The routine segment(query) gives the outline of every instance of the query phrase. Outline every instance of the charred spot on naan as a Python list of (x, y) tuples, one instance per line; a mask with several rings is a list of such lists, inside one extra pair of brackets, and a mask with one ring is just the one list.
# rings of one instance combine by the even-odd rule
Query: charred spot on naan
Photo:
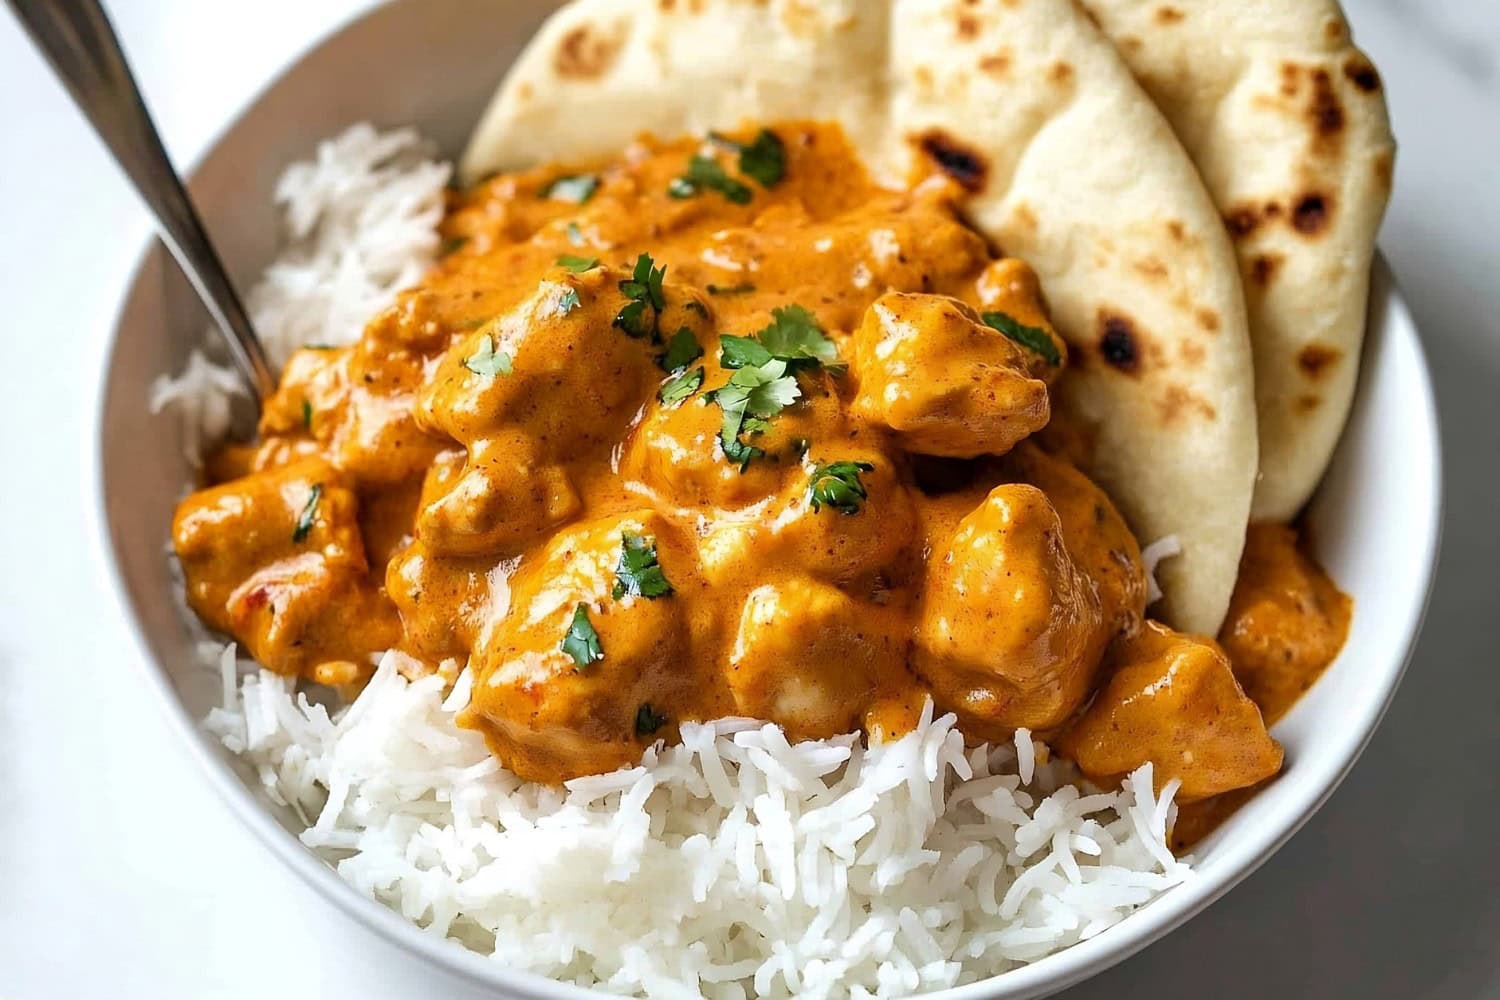
[(1264, 223), (1287, 215), (1291, 227), (1304, 236), (1318, 235), (1328, 227), (1333, 211), (1332, 196), (1315, 190), (1299, 195), (1288, 214), (1279, 202), (1269, 201), (1263, 204), (1245, 203), (1231, 207), (1224, 215), (1225, 224), (1235, 238), (1242, 239), (1251, 235)]
[(599, 24), (585, 23), (573, 28), (564, 34), (553, 53), (553, 69), (561, 79), (592, 80), (604, 77), (614, 64), (624, 43), (627, 32), (626, 25), (619, 20), (607, 27)]
[(977, 193), (984, 189), (989, 167), (987, 161), (983, 155), (955, 139), (942, 130), (934, 128), (920, 133), (914, 140), (924, 156), (940, 171), (955, 181), (968, 192)]
[(978, 64), (980, 71), (997, 78), (1004, 78), (1009, 72), (1014, 60), (1012, 52), (1006, 48), (1001, 48), (980, 58)]
[(1366, 94), (1373, 94), (1379, 92), (1381, 88), (1381, 82), (1378, 72), (1370, 61), (1361, 53), (1355, 53), (1346, 60), (1343, 66), (1343, 72), (1345, 76), (1357, 89)]
[(1144, 352), (1143, 340), (1130, 319), (1122, 314), (1102, 310), (1099, 316), (1100, 332), (1097, 343), (1100, 356), (1107, 365), (1120, 372), (1133, 375), (1139, 372)]
[(1160, 25), (1174, 25), (1183, 21), (1186, 16), (1182, 9), (1169, 5), (1163, 5), (1155, 10), (1153, 14), (1154, 21)]
[(1317, 381), (1323, 378), (1330, 370), (1333, 365), (1341, 359), (1342, 353), (1339, 349), (1315, 342), (1306, 345), (1297, 354), (1298, 369), (1310, 380)]
[(1261, 288), (1266, 288), (1285, 259), (1283, 255), (1274, 253), (1257, 254), (1250, 262), (1249, 277), (1252, 285)]
[(1211, 402), (1179, 383), (1171, 382), (1166, 385), (1159, 396), (1154, 400), (1157, 412), (1163, 424), (1170, 426), (1197, 416), (1209, 422), (1217, 419), (1217, 411)]
[(1291, 213), (1291, 222), (1294, 229), (1305, 236), (1316, 236), (1327, 228), (1332, 212), (1332, 198), (1316, 192), (1312, 192), (1303, 195), (1297, 202)]

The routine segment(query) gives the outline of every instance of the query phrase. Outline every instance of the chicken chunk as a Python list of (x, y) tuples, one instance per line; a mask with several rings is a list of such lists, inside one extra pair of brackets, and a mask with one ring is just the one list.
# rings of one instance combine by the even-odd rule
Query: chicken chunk
[(726, 663), (726, 677), (738, 715), (778, 720), (792, 740), (856, 729), (882, 678), (899, 675), (903, 671), (907, 644), (903, 637), (880, 628), (882, 619), (838, 589), (810, 579), (793, 577), (783, 582), (758, 586), (748, 595)]
[[(981, 321), (980, 316), (958, 300), (933, 295), (890, 292), (880, 297), (869, 308), (854, 339), (854, 366), (860, 386), (851, 408), (858, 416), (891, 429), (906, 449), (923, 454), (959, 457), (1006, 453), (1018, 442), (1047, 424), (1050, 414), (1046, 362), (1033, 350)], [(1057, 356), (1051, 329), (1026, 327), (1036, 339)]]
[(1114, 673), (1086, 711), (1062, 733), (1055, 746), (1089, 777), (1105, 781), (1119, 777), (1150, 761), (1159, 786), (1172, 778), (1182, 780), (1178, 800), (1188, 802), (1256, 784), (1280, 771), (1283, 752), (1267, 731), (1258, 708), (1242, 691), (1222, 650), (1212, 640), (1177, 633), (1157, 623), (1149, 621), (1137, 635), (1116, 645)]
[[(445, 468), (443, 481), (418, 516), (417, 532), (435, 553), (451, 555), (514, 554), (578, 512), (580, 501), (563, 463), (611, 448), (614, 428), (628, 422), (659, 377), (651, 336), (634, 336), (613, 324), (629, 301), (617, 288), (625, 274), (598, 266), (583, 273), (551, 272), (531, 298), (455, 343), (416, 397), (416, 421), (428, 432), (463, 444), (468, 458), (462, 469)], [(693, 314), (677, 307), (666, 320), (684, 320)]]
[(1023, 483), (997, 486), (977, 509), (962, 519), (948, 543), (931, 554), (917, 628), (915, 667), (932, 686), (939, 702), (957, 709), (969, 735), (992, 738), (1018, 727), (1045, 729), (1065, 721), (1086, 697), (1113, 629), (1105, 619), (1097, 586), (1067, 551), (1058, 515), (1042, 491)]
[(1044, 491), (1062, 523), (1066, 550), (1097, 584), (1104, 616), (1117, 634), (1134, 627), (1144, 614), (1147, 594), (1146, 577), (1137, 540), (1108, 495), (1076, 467), (1029, 442), (1022, 442), (1004, 461), (1006, 471)]
[(275, 672), (327, 682), (350, 683), (368, 671), (370, 656), (394, 644), (401, 631), (393, 606), (370, 580), (357, 518), (357, 500), (338, 473), (323, 461), (314, 459), (261, 472), (193, 495), (179, 506), (173, 524), (173, 542), (186, 576), (189, 604), (208, 624), (239, 639), (255, 659)]
[[(716, 586), (742, 580), (748, 567), (764, 567), (785, 571), (800, 571), (868, 598), (915, 574), (917, 522), (911, 491), (902, 481), (896, 459), (888, 453), (856, 442), (831, 449), (815, 448), (784, 472), (780, 493), (755, 511), (755, 516), (721, 519), (700, 539), (700, 557), (706, 578)], [(837, 505), (823, 502), (832, 493)]]
[(589, 522), (560, 531), (534, 558), (529, 555), (509, 581), (510, 606), (502, 618), (484, 623), (469, 663), (475, 676), (471, 703), (458, 718), (461, 725), (482, 731), (496, 757), (523, 779), (551, 782), (634, 764), (653, 739), (673, 736), (684, 706), (714, 704), (703, 694), (716, 686), (690, 655), (696, 594), (701, 590), (692, 548), (659, 514), (642, 511)]

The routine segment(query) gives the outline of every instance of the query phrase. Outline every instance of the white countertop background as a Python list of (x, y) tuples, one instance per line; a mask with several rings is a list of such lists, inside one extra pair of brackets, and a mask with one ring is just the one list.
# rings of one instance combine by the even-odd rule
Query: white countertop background
[[(7, 14), (0, 14), (0, 560), (0, 974), (0, 998), (395, 998), (430, 994), (428, 972), (315, 897), (238, 824), (177, 743), (139, 673), (95, 548), (91, 497), (94, 376), (129, 269), (151, 233), (145, 214)], [(1069, 1000), (1194, 996), (1470, 1000), (1500, 991), (1500, 599), (1500, 143), (1500, 3), (1495, 0), (1347, 0), (1358, 40), (1382, 69), (1400, 142), (1395, 197), (1380, 240), (1407, 292), (1432, 362), (1444, 432), (1447, 516), (1440, 574), (1424, 635), (1395, 704), (1358, 767), (1321, 813), (1257, 874), (1202, 916), (1144, 953), (1068, 994)], [(362, 0), (113, 0), (109, 6), (174, 158), (189, 163), (224, 123), (287, 59), (366, 2)]]

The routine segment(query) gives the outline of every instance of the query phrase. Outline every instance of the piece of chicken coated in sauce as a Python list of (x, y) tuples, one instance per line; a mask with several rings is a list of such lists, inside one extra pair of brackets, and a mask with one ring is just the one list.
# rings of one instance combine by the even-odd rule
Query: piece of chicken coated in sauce
[(889, 628), (890, 617), (879, 614), (833, 586), (804, 577), (792, 577), (753, 588), (744, 604), (724, 669), (737, 715), (778, 720), (793, 741), (856, 730), (881, 680), (903, 674), (908, 642), (901, 631)]
[(952, 538), (931, 553), (916, 630), (915, 669), (933, 688), (939, 703), (955, 708), (968, 735), (980, 738), (1003, 738), (1013, 728), (1046, 729), (1065, 721), (1086, 697), (1113, 629), (1105, 618), (1097, 586), (1068, 551), (1058, 515), (1042, 490), (1027, 484), (1004, 484), (991, 491), (983, 503), (960, 521)]
[(1018, 445), (1001, 464), (1008, 473), (1043, 490), (1059, 517), (1067, 551), (1097, 584), (1104, 616), (1116, 633), (1132, 629), (1144, 614), (1147, 594), (1146, 576), (1138, 541), (1107, 494), (1075, 466), (1028, 441)]
[(250, 475), (192, 495), (179, 506), (173, 524), (173, 543), (186, 576), (189, 605), (213, 628), (237, 636), (256, 660), (273, 671), (329, 683), (351, 683), (368, 672), (369, 656), (393, 645), (401, 630), (393, 610), (370, 580), (357, 518), (358, 502), (342, 476), (321, 459), (310, 459)]
[(1269, 734), (1258, 708), (1242, 691), (1222, 650), (1211, 639), (1178, 633), (1149, 620), (1137, 634), (1116, 644), (1114, 672), (1085, 712), (1062, 733), (1055, 746), (1091, 778), (1108, 781), (1128, 773), (1150, 760), (1158, 787), (1173, 778), (1181, 779), (1178, 801), (1189, 802), (1257, 783), (1280, 771), (1283, 750)]
[[(643, 748), (658, 737), (672, 739), (685, 710), (697, 719), (699, 706), (721, 707), (712, 697), (717, 682), (698, 668), (690, 647), (695, 615), (704, 613), (692, 546), (658, 513), (642, 511), (587, 522), (561, 530), (537, 553), (526, 556), (509, 582), (509, 611), (502, 616), (498, 606), (481, 632), (469, 661), (474, 677), (471, 703), (459, 717), (459, 724), (482, 731), (495, 755), (522, 779), (549, 782), (581, 774), (601, 773), (638, 762)], [(654, 544), (656, 563), (673, 592), (653, 598), (615, 590), (626, 535)], [(588, 655), (587, 636), (596, 635), (598, 658)], [(563, 647), (570, 633), (576, 634), (571, 653)]]
[[(1005, 454), (1020, 440), (1044, 427), (1051, 416), (1047, 380), (1052, 368), (1036, 353), (984, 323), (972, 308), (953, 298), (924, 294), (887, 292), (870, 306), (854, 338), (853, 367), (860, 383), (851, 411), (868, 421), (889, 428), (906, 449), (923, 454), (953, 457)], [(1047, 328), (1037, 328), (1047, 344), (1056, 336)]]
[[(698, 542), (704, 576), (715, 585), (733, 585), (744, 579), (747, 567), (765, 567), (790, 573), (801, 572), (866, 597), (888, 588), (893, 581), (911, 583), (918, 539), (917, 511), (910, 488), (903, 482), (896, 459), (872, 442), (840, 442), (810, 450), (800, 463), (785, 467), (779, 494), (754, 510), (754, 516), (720, 519)], [(845, 510), (813, 502), (813, 485), (824, 469), (837, 462), (855, 464), (863, 500)]]

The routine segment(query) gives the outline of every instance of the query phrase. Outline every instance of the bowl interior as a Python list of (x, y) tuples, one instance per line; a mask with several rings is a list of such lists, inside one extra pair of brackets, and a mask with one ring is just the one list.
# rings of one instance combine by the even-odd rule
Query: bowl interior
[[(1388, 271), (1377, 264), (1359, 396), (1333, 465), (1309, 512), (1319, 557), (1356, 602), (1351, 637), (1337, 662), (1274, 731), (1287, 750), (1287, 771), (1194, 851), (1201, 875), (1099, 937), (996, 980), (953, 991), (956, 996), (1029, 997), (1053, 991), (1116, 962), (1198, 911), (1265, 860), (1327, 797), (1367, 741), (1397, 684), (1424, 608), (1436, 548), (1439, 512), (1436, 422), (1429, 381), (1416, 334)], [(175, 414), (151, 415), (146, 404), (154, 377), (179, 370), (204, 335), (206, 320), (189, 287), (158, 245), (147, 251), (129, 287), (100, 380), (100, 488), (105, 548), (114, 562), (122, 603), (137, 627), (149, 679), (163, 692), (170, 716), (242, 816), (296, 870), (376, 929), (462, 974), (527, 996), (578, 994), (572, 988), (506, 972), (488, 961), (433, 941), (345, 885), (296, 841), (296, 817), (253, 797), (254, 777), (198, 729), (197, 722), (219, 701), (219, 678), (198, 666), (193, 647), (201, 635), (185, 613), (166, 550), (171, 514), (190, 477)], [(271, 257), (277, 238), (276, 214), (270, 208), (275, 179), (287, 163), (308, 155), (317, 141), (360, 119), (385, 127), (411, 123), (455, 156), (501, 75), (553, 5), (545, 0), (512, 0), (501, 8), (486, 0), (409, 0), (376, 9), (322, 42), (287, 71), (216, 142), (193, 174), (192, 192), (231, 271), (243, 289)]]

